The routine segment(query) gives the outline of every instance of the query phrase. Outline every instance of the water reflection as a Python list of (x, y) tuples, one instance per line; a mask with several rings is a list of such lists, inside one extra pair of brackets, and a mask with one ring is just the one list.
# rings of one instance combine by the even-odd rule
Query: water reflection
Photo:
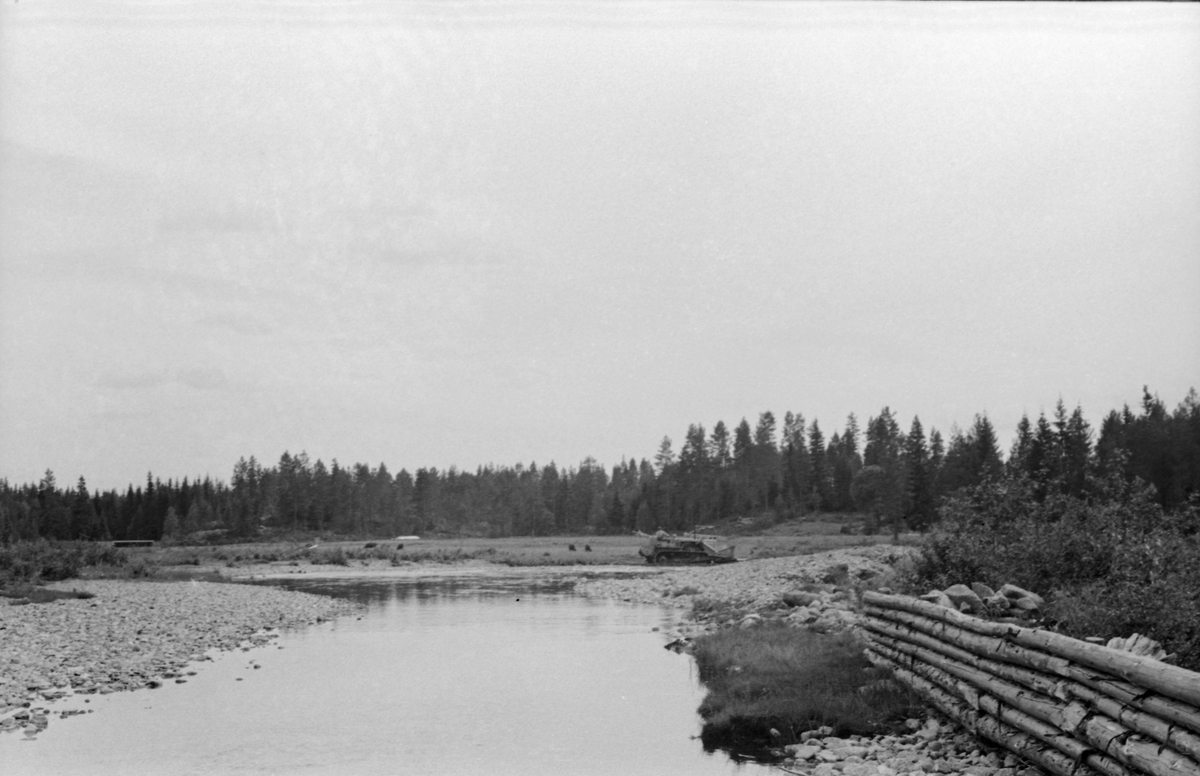
[(565, 580), (527, 572), (521, 575), (330, 579), (286, 580), (275, 585), (350, 598), (368, 604), (365, 613), (283, 636), (277, 648), (234, 654), (206, 667), (186, 685), (93, 698), (96, 714), (57, 721), (35, 742), (0, 741), (0, 758), (6, 773), (351, 774), (714, 774), (768, 770), (753, 766), (737, 767), (720, 754), (706, 755), (697, 739), (701, 693), (690, 658), (661, 649), (666, 637), (653, 629), (670, 625), (677, 614), (662, 608), (585, 599), (572, 594)]

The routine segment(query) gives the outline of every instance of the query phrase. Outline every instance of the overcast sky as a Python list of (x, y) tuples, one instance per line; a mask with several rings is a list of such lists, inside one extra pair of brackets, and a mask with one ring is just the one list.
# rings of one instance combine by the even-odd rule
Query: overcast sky
[(1200, 8), (1195, 5), (586, 2), (134, 3), (65, 4), (22, 0), (0, 9), (0, 478), (29, 483), (51, 467), (61, 481), (117, 488), (146, 477), (228, 476), (240, 455), (274, 463), (283, 451), (400, 467), (559, 462), (651, 457), (664, 434), (680, 443), (688, 425), (798, 410), (828, 433), (890, 405), (906, 430), (914, 414), (944, 432), (985, 410), (1007, 442), (1020, 415), (1080, 403), (1091, 421), (1152, 389), (1173, 408), (1200, 379)]

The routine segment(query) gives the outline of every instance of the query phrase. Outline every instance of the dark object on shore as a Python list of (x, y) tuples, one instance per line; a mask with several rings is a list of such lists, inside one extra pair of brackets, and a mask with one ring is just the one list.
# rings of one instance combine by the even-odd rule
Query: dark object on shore
[(402, 550), (404, 549), (404, 545), (405, 544), (401, 543), (396, 545), (396, 549), (398, 550)]
[(591, 552), (592, 550), (593, 549), (589, 546), (591, 545), (585, 545), (584, 550), (586, 552)]
[(680, 637), (663, 646), (664, 648), (680, 654), (692, 654), (692, 639), (688, 637)]
[(843, 563), (831, 566), (826, 570), (821, 581), (827, 584), (845, 584), (849, 579), (849, 566)]
[(0, 587), (0, 598), (8, 598), (11, 605), (19, 605), (48, 603), (63, 599), (90, 599), (96, 597), (92, 592), (74, 590), (66, 591), (49, 589), (26, 584), (9, 587)]
[(649, 542), (639, 549), (639, 554), (646, 558), (648, 564), (711, 564), (735, 562), (733, 546), (718, 547), (719, 537), (710, 535), (692, 534), (673, 535), (660, 530), (650, 538)]
[(792, 591), (784, 594), (781, 598), (782, 602), (791, 607), (804, 607), (820, 600), (820, 596), (810, 592), (804, 591)]
[(568, 550), (573, 552), (577, 550), (574, 544), (569, 544), (568, 546)]
[(115, 548), (151, 547), (155, 545), (153, 540), (114, 540), (111, 545)]
[(371, 549), (376, 547), (377, 543), (373, 542), (369, 542), (364, 544), (364, 549)]

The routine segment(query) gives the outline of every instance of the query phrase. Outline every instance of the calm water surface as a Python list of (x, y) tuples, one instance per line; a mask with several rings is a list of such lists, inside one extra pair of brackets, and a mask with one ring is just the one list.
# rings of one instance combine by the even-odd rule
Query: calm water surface
[(14, 733), (0, 738), (0, 773), (13, 774), (748, 774), (769, 773), (765, 766), (737, 766), (721, 754), (706, 755), (700, 747), (696, 709), (703, 695), (690, 658), (663, 650), (664, 636), (651, 629), (669, 626), (676, 615), (663, 609), (578, 598), (552, 579), (512, 573), (494, 577), (478, 575), (306, 580), (286, 586), (353, 598), (369, 605), (361, 619), (349, 618), (283, 636), (275, 646), (227, 655), (205, 666), (186, 684), (54, 704), (52, 708), (95, 708), (94, 714), (55, 721), (33, 741)]

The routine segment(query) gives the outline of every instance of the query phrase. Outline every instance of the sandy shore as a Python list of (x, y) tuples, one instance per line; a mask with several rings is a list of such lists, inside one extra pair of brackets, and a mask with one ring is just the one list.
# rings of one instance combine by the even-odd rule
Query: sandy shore
[(45, 704), (72, 694), (102, 693), (156, 686), (166, 681), (185, 682), (200, 662), (211, 658), (212, 651), (252, 647), (270, 642), (280, 630), (298, 627), (357, 611), (352, 604), (330, 598), (260, 586), (198, 582), (143, 582), (100, 580), (74, 580), (53, 585), (59, 589), (87, 591), (96, 597), (88, 599), (62, 599), (50, 603), (0, 607), (0, 730), (22, 729), (32, 734), (47, 726), (50, 712)]

